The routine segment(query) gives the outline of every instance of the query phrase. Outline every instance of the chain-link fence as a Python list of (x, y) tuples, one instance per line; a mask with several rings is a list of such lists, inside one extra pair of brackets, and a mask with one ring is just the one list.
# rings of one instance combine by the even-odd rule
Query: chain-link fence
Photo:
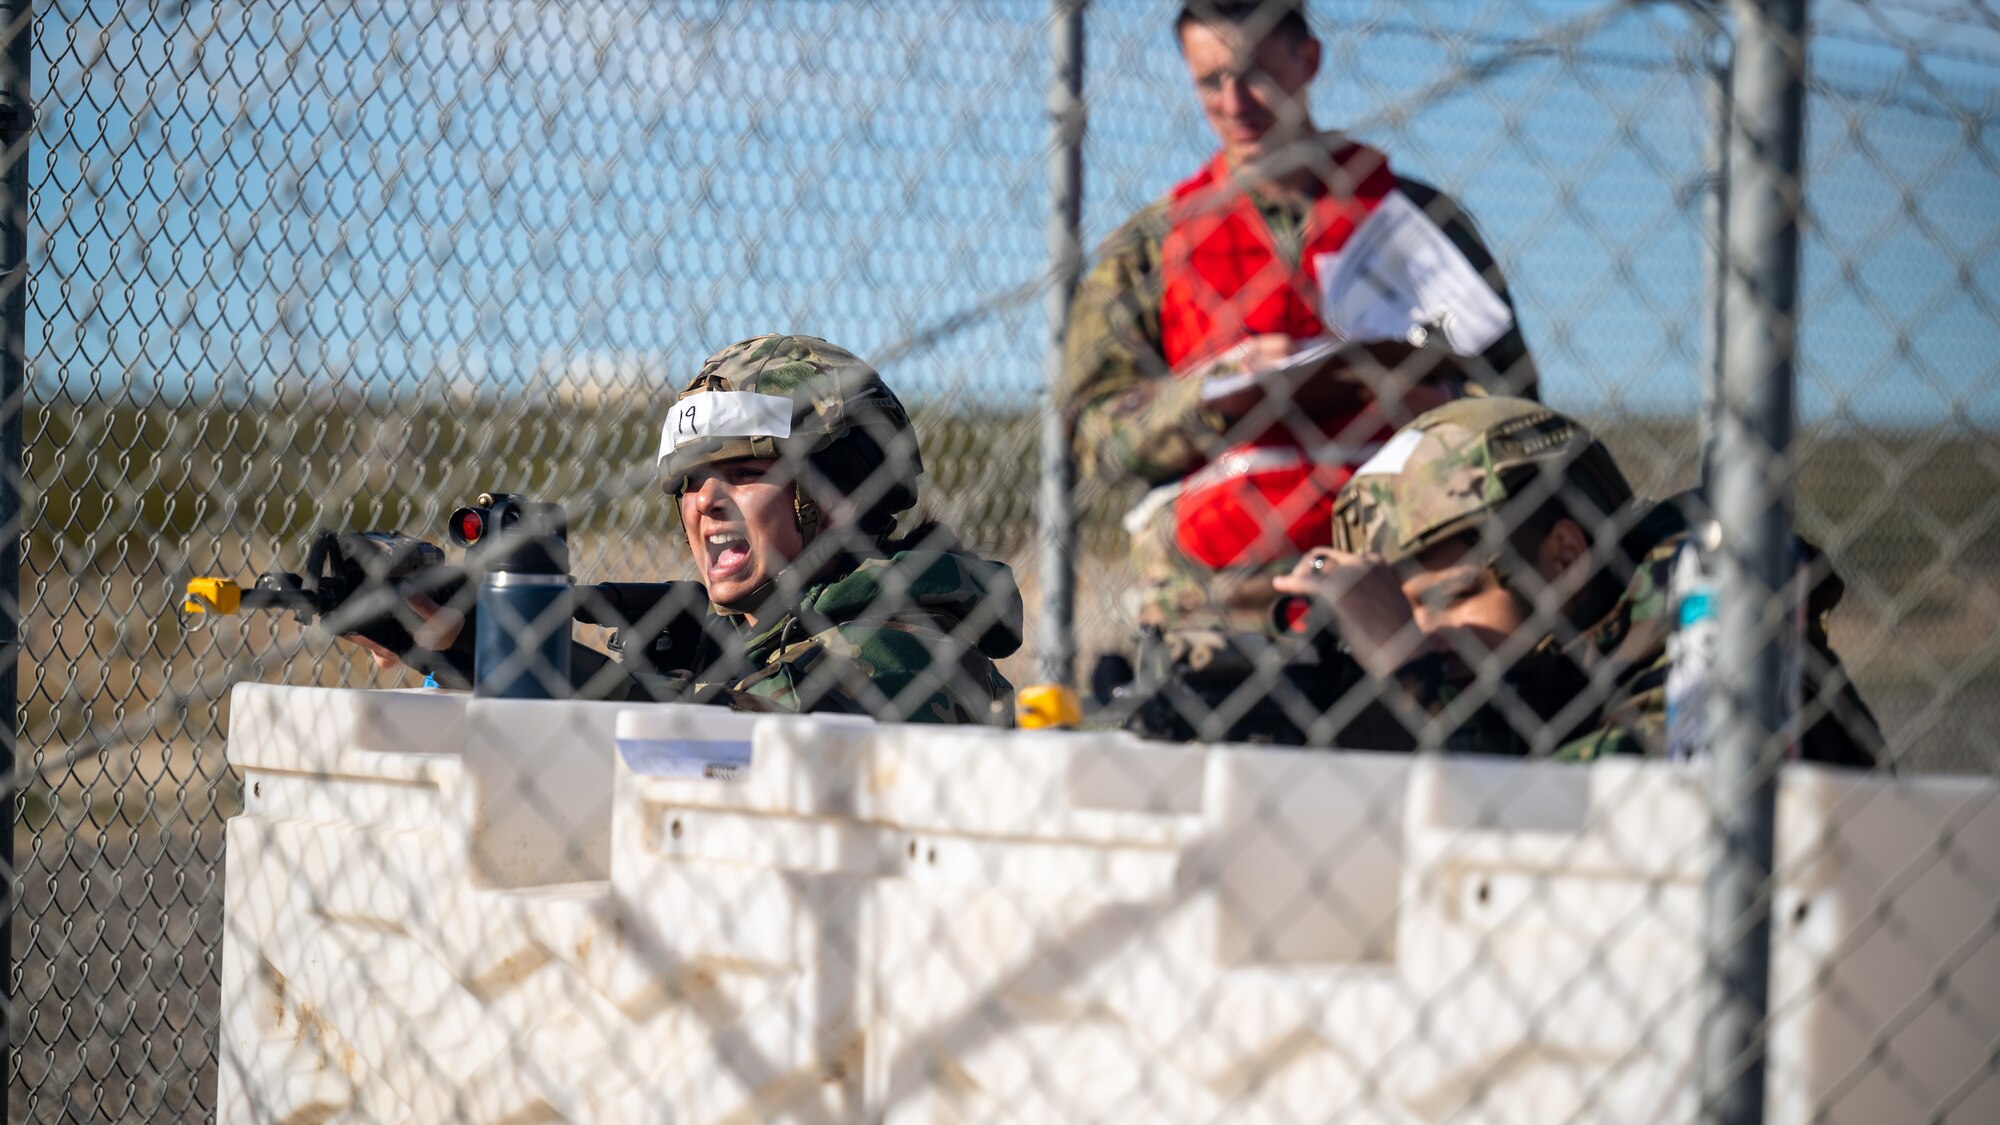
[(1152, 0), (127, 4), (18, 2), (0, 121), (8, 141), (21, 443), (9, 1115), (29, 1120), (1683, 1120), (1989, 1120), (2000, 1113), (2000, 742), (2000, 360), (2000, 15), (1984, 0), (1833, 2), (1803, 3), (1341, 3), (1175, 4)]

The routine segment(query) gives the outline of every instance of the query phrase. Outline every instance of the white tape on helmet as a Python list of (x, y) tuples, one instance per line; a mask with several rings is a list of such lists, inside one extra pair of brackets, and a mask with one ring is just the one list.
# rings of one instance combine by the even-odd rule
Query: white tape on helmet
[(794, 402), (786, 397), (736, 391), (705, 391), (676, 400), (663, 426), (658, 460), (662, 461), (681, 445), (706, 440), (763, 437), (778, 439), (788, 438), (791, 434)]
[(1411, 456), (1422, 443), (1424, 432), (1412, 429), (1404, 429), (1393, 436), (1378, 452), (1355, 471), (1353, 476), (1391, 475), (1401, 472)]

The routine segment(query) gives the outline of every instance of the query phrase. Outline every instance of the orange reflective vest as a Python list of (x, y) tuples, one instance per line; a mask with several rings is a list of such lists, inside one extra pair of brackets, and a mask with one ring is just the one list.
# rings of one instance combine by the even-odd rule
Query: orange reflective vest
[[(1222, 155), (1171, 192), (1171, 226), (1161, 248), (1163, 356), (1178, 375), (1188, 375), (1204, 361), (1256, 334), (1279, 333), (1303, 340), (1329, 333), (1319, 317), (1318, 257), (1337, 252), (1397, 184), (1384, 154), (1350, 141), (1331, 153), (1351, 191), (1325, 193), (1311, 206), (1296, 267), (1277, 253), (1271, 232), (1249, 196), (1235, 187)], [(1176, 539), (1186, 555), (1212, 568), (1262, 565), (1331, 543), (1333, 499), (1371, 447), (1389, 434), (1352, 435), (1345, 432), (1354, 416), (1280, 424), (1225, 451), (1185, 479), (1175, 503)], [(1346, 439), (1346, 447), (1328, 445), (1335, 436)]]

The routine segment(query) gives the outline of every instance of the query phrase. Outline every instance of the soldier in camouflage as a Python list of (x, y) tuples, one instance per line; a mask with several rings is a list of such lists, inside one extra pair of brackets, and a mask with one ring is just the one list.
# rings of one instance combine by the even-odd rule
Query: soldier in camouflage
[(964, 553), (946, 530), (929, 522), (897, 536), (897, 517), (916, 505), (922, 465), (906, 409), (871, 367), (846, 350), (811, 336), (771, 335), (738, 342), (710, 357), (673, 404), (663, 430), (659, 461), (662, 484), (678, 503), (681, 522), (712, 603), (711, 648), (703, 665), (663, 679), (635, 671), (635, 684), (655, 697), (710, 699), (746, 709), (859, 713), (894, 721), (1004, 724), (1012, 721), (1013, 689), (994, 662), (1019, 648), (1024, 611), (1009, 567)]
[[(1009, 567), (965, 553), (947, 530), (929, 521), (898, 535), (898, 517), (916, 506), (922, 464), (906, 409), (871, 367), (844, 349), (806, 335), (768, 335), (739, 342), (711, 356), (672, 404), (663, 429), (657, 466), (705, 585), (706, 607), (667, 606), (612, 637), (617, 661), (580, 644), (572, 647), (572, 675), (580, 697), (714, 703), (745, 710), (867, 714), (883, 721), (1011, 724), (1014, 689), (995, 664), (1022, 644), (1023, 605)], [(461, 650), (476, 623), (413, 598), (423, 643)], [(400, 656), (355, 637), (386, 667)]]
[[(1381, 710), (1397, 715), (1411, 742), (1474, 751), (1547, 754), (1581, 760), (1619, 752), (1658, 753), (1664, 746), (1669, 643), (1678, 625), (1670, 605), (1670, 571), (1704, 505), (1696, 493), (1653, 504), (1638, 503), (1608, 451), (1580, 423), (1534, 402), (1507, 398), (1469, 398), (1422, 415), (1360, 469), (1339, 498), (1337, 547), (1312, 551), (1277, 587), (1315, 600), (1361, 668), (1352, 689), (1381, 692)], [(1820, 552), (1800, 544), (1811, 582), (1805, 610), (1801, 752), (1812, 760), (1866, 766), (1882, 755), (1881, 733), (1827, 642), (1827, 619), (1844, 589)]]
[[(1196, 0), (1183, 6), (1173, 26), (1193, 87), (1221, 149), (1202, 172), (1134, 215), (1108, 240), (1071, 303), (1060, 396), (1082, 465), (1099, 480), (1150, 489), (1125, 520), (1139, 582), (1138, 625), (1264, 631), (1275, 596), (1270, 579), (1292, 568), (1304, 545), (1322, 544), (1331, 498), (1369, 446), (1429, 406), (1470, 391), (1536, 396), (1537, 376), (1521, 333), (1513, 324), (1484, 347), (1461, 349), (1407, 344), (1355, 345), (1300, 376), (1286, 394), (1209, 395), (1209, 378), (1281, 364), (1299, 341), (1352, 328), (1321, 317), (1320, 263), (1334, 258), (1358, 223), (1386, 203), (1407, 204), (1438, 228), (1474, 274), (1510, 305), (1505, 280), (1463, 209), (1438, 189), (1391, 170), (1383, 154), (1313, 124), (1305, 94), (1320, 67), (1321, 46), (1308, 27), (1303, 0)], [(1293, 502), (1311, 510), (1289, 543), (1272, 536), (1273, 550), (1229, 551), (1205, 560), (1187, 546), (1201, 534), (1176, 519), (1195, 485), (1257, 460), (1234, 455), (1247, 443), (1269, 445), (1305, 445), (1317, 466), (1258, 513), (1267, 525)]]

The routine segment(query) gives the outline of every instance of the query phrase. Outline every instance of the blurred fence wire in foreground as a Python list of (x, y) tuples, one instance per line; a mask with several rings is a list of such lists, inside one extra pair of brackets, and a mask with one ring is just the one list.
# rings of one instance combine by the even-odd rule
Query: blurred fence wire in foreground
[[(715, 720), (770, 761), (803, 762), (832, 745), (823, 793), (883, 785), (876, 806), (790, 804), (753, 775), (741, 800), (578, 754), (636, 738), (585, 707), (534, 723), (448, 693), (294, 698), (230, 685), (416, 686), (282, 613), (188, 631), (175, 613), (189, 577), (295, 568), (314, 529), (396, 529), (439, 542), (451, 510), (490, 490), (563, 502), (579, 584), (707, 577), (655, 469), (669, 406), (713, 351), (768, 331), (823, 337), (872, 362), (908, 409), (924, 469), (918, 513), (948, 529), (914, 545), (1008, 564), (1028, 610), (1024, 646), (989, 645), (990, 598), (929, 642), (984, 653), (1015, 687), (1138, 649), (1148, 595), (1126, 525), (1152, 484), (1069, 464), (1055, 311), (1129, 218), (1202, 166), (1216, 146), (1165, 2), (838, 0), (434, 4), (13, 2), (0, 131), (7, 138), (8, 424), (18, 427), (18, 588), (9, 1116), (19, 1119), (205, 1120), (230, 1089), (273, 1118), (612, 1119), (655, 1096), (693, 1116), (1258, 1119), (1505, 1117), (1511, 1106), (1606, 1120), (1637, 1104), (1686, 1118), (1717, 949), (1699, 946), (1711, 821), (1739, 810), (1661, 766), (1499, 768), (1482, 759), (1217, 750), (1115, 739), (1116, 693), (1046, 760), (975, 739)], [(2000, 18), (1984, 0), (1825, 0), (1793, 55), (1759, 53), (1766, 86), (1745, 83), (1745, 4), (1315, 0), (1314, 120), (1386, 152), (1397, 171), (1461, 203), (1500, 268), (1544, 403), (1589, 425), (1643, 500), (1710, 484), (1723, 520), (1795, 522), (1845, 586), (1827, 639), (1880, 726), (1885, 779), (1810, 772), (1757, 780), (1787, 702), (1766, 691), (1744, 773), (1779, 818), (1769, 862), (1737, 888), (1766, 907), (1769, 1013), (1702, 1075), (1718, 1089), (1748, 1065), (1773, 1105), (1832, 1120), (1982, 1120), (1999, 1105), (1994, 919), (1991, 781), (2000, 752)], [(1253, 654), (1222, 695), (1174, 699), (1191, 732), (1271, 706), (1297, 726), (1348, 721), (1388, 697), (1372, 674), (1327, 697), (1294, 694)], [(502, 777), (439, 759), (358, 762), (355, 730), (513, 748)], [(1555, 725), (1518, 696), (1495, 649), (1449, 716), (1491, 701), (1527, 748), (1551, 752)], [(1799, 94), (1796, 174), (1743, 162), (1792, 82)], [(880, 869), (812, 867), (806, 821), (840, 820)], [(1735, 601), (1736, 628), (1779, 644), (1794, 591)], [(1757, 206), (1796, 243), (1790, 298), (1770, 292), (1775, 234), (1729, 226)], [(481, 831), (540, 842), (541, 868), (482, 854)], [(1519, 1071), (1526, 1045), (1608, 1062)], [(471, 828), (450, 819), (461, 786), (495, 801)], [(1643, 569), (1604, 549), (1594, 571), (1627, 586)], [(1565, 833), (1573, 852), (1523, 858), (1536, 833)], [(1568, 876), (1595, 863), (1614, 889), (1582, 892)], [(1418, 743), (1445, 720), (1400, 711)], [(895, 757), (900, 777), (840, 771)]]

